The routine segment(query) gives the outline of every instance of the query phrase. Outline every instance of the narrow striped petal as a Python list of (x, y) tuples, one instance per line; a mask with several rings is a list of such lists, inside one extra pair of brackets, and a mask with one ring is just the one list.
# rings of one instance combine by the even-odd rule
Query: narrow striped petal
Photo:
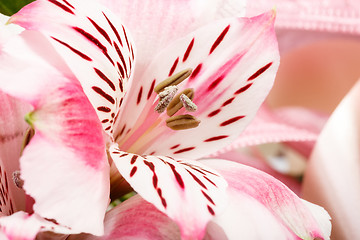
[(94, 1), (86, 1), (38, 0), (26, 6), (11, 18), (10, 22), (15, 23), (29, 30), (37, 30), (44, 34), (52, 43), (56, 50), (65, 60), (71, 70), (79, 80), (85, 92), (96, 111), (105, 131), (111, 136), (116, 115), (118, 112), (126, 91), (130, 84), (130, 79), (135, 56), (133, 43), (131, 37), (122, 23), (108, 10)]
[[(26, 115), (26, 120), (35, 130), (35, 135), (24, 150), (20, 160), (20, 175), (24, 182), (23, 189), (36, 200), (32, 209), (42, 217), (55, 220), (58, 224), (71, 228), (72, 233), (87, 232), (97, 235), (103, 234), (103, 221), (109, 198), (109, 171), (101, 125), (96, 113), (75, 77), (66, 72), (66, 66), (61, 64), (61, 58), (56, 53), (43, 36), (36, 32), (25, 32), (20, 36), (15, 38), (3, 48), (4, 52), (0, 59), (1, 63), (0, 72), (2, 77), (0, 81), (0, 89), (8, 94), (17, 98), (32, 106), (32, 111)], [(59, 66), (64, 67), (64, 71), (59, 73)], [(19, 51), (27, 54), (15, 54)], [(45, 58), (49, 53), (52, 57)]]
[[(142, 81), (135, 81), (124, 103), (126, 107), (125, 111), (120, 115), (120, 123), (116, 130), (116, 138), (122, 150), (139, 153), (183, 157), (199, 158), (223, 147), (236, 138), (254, 117), (258, 109), (272, 86), (279, 63), (279, 57), (273, 25), (275, 16), (273, 12), (269, 12), (251, 19), (245, 18), (234, 18), (212, 23), (188, 35), (162, 51), (154, 60), (142, 77)], [(183, 107), (176, 115), (190, 114), (200, 121), (199, 127), (178, 131), (174, 131), (166, 126), (166, 121), (169, 117), (166, 112), (160, 114), (153, 110), (159, 101), (153, 87), (168, 77), (188, 68), (193, 69), (191, 76), (178, 85), (180, 91), (189, 88), (195, 89), (193, 102), (197, 105), (197, 112), (186, 112)]]
[(109, 150), (110, 154), (120, 173), (133, 188), (137, 192), (147, 201), (155, 205), (157, 209), (165, 213), (179, 225), (181, 234), (184, 239), (189, 238), (202, 239), (205, 233), (206, 224), (217, 214), (223, 209), (226, 203), (226, 197), (225, 192), (227, 184), (221, 176), (207, 167), (195, 161), (180, 159), (176, 159), (169, 157), (162, 157), (139, 155), (123, 152), (114, 143)]

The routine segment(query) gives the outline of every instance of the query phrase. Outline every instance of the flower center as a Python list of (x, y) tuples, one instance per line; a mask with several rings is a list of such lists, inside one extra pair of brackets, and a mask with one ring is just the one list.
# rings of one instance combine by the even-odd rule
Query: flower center
[(175, 95), (178, 90), (178, 85), (190, 76), (192, 72), (192, 69), (186, 69), (171, 76), (158, 84), (153, 90), (159, 95), (159, 101), (157, 105), (154, 110), (160, 113), (164, 112), (166, 110), (169, 117), (166, 121), (166, 125), (170, 128), (174, 130), (181, 130), (193, 128), (197, 127), (201, 122), (193, 116), (189, 114), (173, 116), (175, 114), (184, 107), (186, 111), (193, 112), (197, 110), (196, 104), (192, 101), (194, 97), (194, 89), (188, 88), (184, 90), (175, 96)]

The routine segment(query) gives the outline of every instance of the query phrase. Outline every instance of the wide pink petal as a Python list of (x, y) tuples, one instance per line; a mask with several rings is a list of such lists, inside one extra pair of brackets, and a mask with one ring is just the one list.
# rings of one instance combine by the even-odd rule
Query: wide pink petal
[(340, 104), (330, 118), (323, 130), (316, 144), (313, 152), (306, 173), (305, 171), (303, 190), (305, 198), (322, 205), (327, 208), (333, 219), (334, 224), (333, 239), (355, 239), (360, 238), (360, 235), (358, 222), (360, 218), (360, 207), (359, 203), (360, 195), (360, 144), (360, 127), (359, 129), (360, 115), (359, 107), (360, 99), (360, 82), (358, 82)]
[(228, 191), (230, 203), (224, 213), (217, 216), (214, 220), (218, 225), (220, 225), (229, 238), (233, 237), (242, 236), (246, 239), (250, 237), (256, 237), (259, 239), (291, 239), (295, 238), (308, 239), (329, 239), (331, 227), (329, 216), (325, 210), (318, 206), (312, 205), (301, 200), (283, 184), (271, 176), (250, 167), (232, 162), (215, 160), (204, 160), (203, 163), (217, 170), (227, 181), (229, 185)]
[(140, 77), (146, 67), (155, 55), (173, 41), (195, 30), (199, 27), (206, 24), (211, 21), (222, 18), (238, 16), (244, 16), (245, 12), (245, 1), (241, 0), (166, 0), (145, 1), (139, 0), (99, 0), (119, 16), (120, 16), (132, 34), (136, 43), (137, 50), (137, 54), (136, 76)]
[[(26, 115), (26, 119), (31, 126), (35, 128), (36, 133), (24, 151), (20, 161), (21, 178), (25, 181), (23, 189), (35, 199), (34, 211), (43, 217), (56, 220), (60, 224), (70, 227), (73, 232), (88, 232), (99, 235), (103, 233), (103, 220), (108, 203), (109, 193), (109, 171), (101, 125), (94, 110), (76, 79), (70, 76), (64, 76), (55, 68), (45, 61), (36, 61), (39, 57), (26, 61), (24, 55), (15, 56), (13, 52), (11, 54), (7, 52), (1, 57), (2, 65), (0, 69), (1, 74), (0, 89), (32, 105), (34, 110)], [(18, 39), (13, 39), (20, 49), (26, 49)], [(24, 35), (35, 37), (30, 32)], [(5, 48), (10, 51), (14, 48)]]
[(0, 91), (0, 170), (0, 203), (1, 201), (0, 210), (4, 215), (9, 215), (17, 211), (26, 209), (26, 205), (25, 192), (21, 189), (17, 187), (13, 181), (13, 172), (20, 170), (19, 164), (19, 160), (26, 130), (28, 127), (23, 118), (24, 114), (29, 111), (30, 107), (24, 103), (9, 96)]
[[(200, 29), (177, 41), (158, 55), (142, 77), (135, 81), (125, 101), (126, 109), (120, 116), (121, 120), (116, 132), (121, 150), (140, 153), (197, 158), (211, 153), (221, 148), (236, 138), (252, 119), (272, 86), (279, 62), (276, 39), (273, 28), (274, 12), (269, 12), (254, 18), (235, 18), (219, 21)], [(187, 68), (195, 69), (190, 77), (179, 85), (179, 91), (188, 88), (194, 88), (195, 93), (194, 102), (199, 107), (196, 112), (190, 113), (201, 121), (199, 126), (190, 130), (174, 131), (167, 127), (165, 121), (168, 117), (166, 113), (159, 114), (153, 110), (157, 103), (157, 95), (153, 90), (154, 86), (169, 76)], [(183, 109), (177, 114), (184, 114)]]
[(30, 214), (20, 211), (15, 213), (10, 216), (6, 217), (0, 217), (0, 235), (1, 239), (8, 240), (16, 239), (21, 240), (28, 240), (35, 239), (38, 232), (43, 231), (50, 231), (60, 233), (70, 233), (71, 231), (70, 229), (60, 226), (52, 221), (43, 219), (39, 215), (35, 214)]
[(70, 236), (67, 240), (111, 240), (118, 239), (116, 240), (125, 239), (154, 239), (163, 240), (170, 239), (175, 240), (180, 239), (180, 232), (176, 223), (169, 218), (163, 213), (158, 210), (155, 206), (141, 198), (139, 195), (136, 195), (107, 212), (104, 222), (105, 226), (105, 232), (104, 236), (98, 237), (91, 235), (85, 234)]
[(11, 18), (11, 22), (30, 30), (37, 30), (45, 34), (56, 50), (65, 60), (69, 67), (81, 83), (85, 93), (94, 107), (97, 113), (105, 131), (111, 136), (116, 115), (122, 103), (122, 99), (131, 82), (129, 81), (134, 63), (134, 49), (132, 40), (125, 28), (117, 18), (108, 10), (94, 1), (77, 1), (39, 0), (26, 6)]
[(223, 209), (226, 203), (226, 197), (225, 192), (227, 184), (220, 175), (210, 169), (195, 161), (180, 159), (174, 159), (170, 157), (161, 157), (131, 154), (121, 151), (115, 143), (109, 150), (110, 154), (120, 173), (133, 188), (137, 192), (146, 200), (152, 203), (161, 211), (165, 213), (176, 222), (178, 223), (183, 238), (190, 238), (201, 239), (204, 235), (207, 222)]

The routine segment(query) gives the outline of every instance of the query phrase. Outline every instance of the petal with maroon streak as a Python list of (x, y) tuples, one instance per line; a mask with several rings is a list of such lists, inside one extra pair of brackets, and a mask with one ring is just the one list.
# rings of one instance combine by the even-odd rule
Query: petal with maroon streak
[(217, 170), (227, 181), (229, 185), (228, 189), (229, 201), (230, 203), (225, 211), (214, 219), (215, 223), (221, 226), (227, 237), (231, 239), (240, 236), (244, 236), (244, 239), (295, 239), (299, 238), (304, 239), (329, 239), (331, 230), (330, 216), (323, 208), (307, 202), (301, 199), (282, 183), (269, 175), (253, 168), (240, 164), (223, 160), (203, 160), (201, 162)]
[[(269, 12), (253, 18), (233, 18), (212, 23), (180, 39), (160, 53), (149, 66), (141, 81), (135, 82), (124, 102), (126, 107), (120, 116), (121, 121), (116, 131), (117, 140), (122, 150), (138, 153), (164, 155), (179, 157), (199, 158), (225, 146), (237, 137), (253, 118), (264, 99), (272, 86), (279, 63), (279, 57), (276, 39), (273, 26), (275, 16), (273, 12)], [(157, 96), (152, 87), (165, 79), (173, 72), (178, 72), (188, 68), (194, 69), (192, 75), (178, 86), (180, 91), (186, 88), (194, 88), (195, 94), (193, 101), (198, 107), (198, 111), (190, 113), (201, 121), (199, 126), (190, 130), (174, 131), (166, 126), (165, 121), (168, 117), (165, 113), (159, 115), (154, 109), (157, 103)], [(182, 61), (184, 54), (188, 55), (186, 61)], [(184, 109), (176, 114), (182, 114), (186, 113)], [(178, 146), (175, 150), (173, 146)], [(125, 127), (125, 131), (121, 130)]]
[(201, 239), (204, 235), (207, 222), (225, 207), (226, 199), (225, 191), (227, 185), (222, 177), (212, 170), (195, 161), (175, 159), (168, 157), (144, 156), (123, 152), (115, 144), (110, 147), (110, 154), (116, 165), (120, 173), (143, 198), (156, 206), (161, 211), (165, 213), (176, 222), (177, 222), (181, 230), (181, 234), (184, 238), (192, 236), (197, 239)]
[(130, 84), (130, 79), (135, 56), (133, 43), (129, 34), (117, 17), (116, 17), (108, 10), (94, 1), (75, 1), (69, 0), (65, 2), (60, 0), (38, 0), (26, 6), (11, 18), (10, 22), (15, 23), (29, 30), (37, 30), (46, 35), (58, 52), (65, 60), (69, 67), (79, 80), (85, 92), (96, 111), (102, 123), (104, 129), (111, 137), (116, 115), (119, 111), (121, 100), (124, 96)]

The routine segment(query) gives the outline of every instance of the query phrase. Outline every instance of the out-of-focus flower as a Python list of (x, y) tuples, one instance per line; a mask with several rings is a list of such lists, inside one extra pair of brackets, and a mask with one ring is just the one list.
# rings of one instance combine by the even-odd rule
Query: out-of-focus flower
[[(9, 20), (27, 29), (2, 46), (1, 61), (1, 89), (8, 94), (22, 100), (33, 108), (25, 117), (35, 133), (20, 158), (20, 172), (15, 179), (35, 201), (33, 216), (21, 211), (0, 219), (3, 232), (12, 237), (17, 235), (15, 223), (23, 219), (25, 227), (32, 231), (31, 239), (42, 227), (44, 222), (58, 226), (54, 232), (103, 234), (103, 218), (109, 195), (109, 171), (106, 152), (111, 166), (112, 190), (117, 191), (116, 185), (122, 176), (141, 197), (135, 197), (109, 211), (105, 220), (105, 238), (151, 236), (167, 237), (171, 233), (176, 237), (200, 239), (205, 236), (211, 238), (244, 236), (266, 238), (328, 238), (330, 229), (329, 217), (323, 209), (303, 201), (277, 180), (259, 171), (236, 163), (219, 160), (193, 161), (212, 153), (225, 146), (237, 137), (251, 120), (270, 89), (279, 63), (277, 44), (273, 29), (275, 15), (273, 11), (251, 18), (232, 18), (216, 21), (197, 29), (207, 20), (225, 14), (216, 8), (220, 3), (230, 4), (235, 2), (215, 1), (208, 6), (201, 1), (159, 1), (162, 5), (153, 4), (150, 12), (163, 13), (161, 6), (169, 7), (171, 14), (182, 9), (186, 10), (175, 22), (163, 23), (156, 32), (147, 31), (166, 19), (153, 14), (144, 18), (138, 15), (145, 8), (138, 5), (142, 1), (122, 2), (137, 7), (135, 27), (140, 28), (145, 18), (148, 25), (143, 32), (153, 34), (169, 46), (164, 47), (145, 39), (139, 40), (143, 33), (135, 34), (134, 41), (129, 32), (116, 16), (96, 2), (76, 1), (38, 0), (24, 8)], [(172, 97), (177, 88), (189, 97)], [(196, 19), (185, 26), (182, 22), (188, 15)], [(120, 2), (103, 1), (117, 10)], [(165, 27), (171, 27), (170, 34), (162, 38)], [(241, 229), (229, 227), (241, 220)], [(130, 222), (134, 225), (128, 232), (123, 227)], [(211, 10), (209, 15), (203, 14), (204, 6)], [(147, 214), (156, 216), (157, 220), (150, 219)], [(181, 37), (175, 41), (173, 33)], [(185, 110), (192, 111), (190, 116)], [(139, 49), (134, 48), (139, 42)], [(167, 108), (167, 113), (160, 113)], [(142, 227), (150, 224), (151, 228)]]

